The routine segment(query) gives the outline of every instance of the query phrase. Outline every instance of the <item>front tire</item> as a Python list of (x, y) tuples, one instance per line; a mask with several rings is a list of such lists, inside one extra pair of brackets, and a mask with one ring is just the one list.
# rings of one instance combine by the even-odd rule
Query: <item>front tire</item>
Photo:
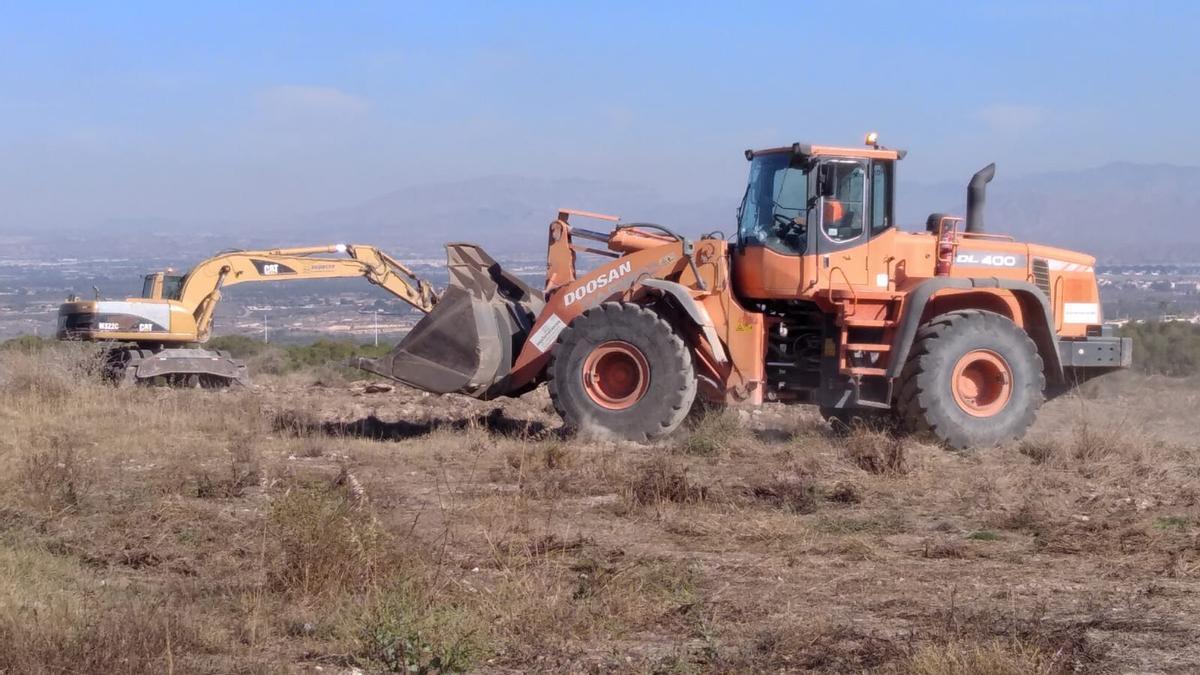
[(1044, 399), (1045, 379), (1042, 360), (1032, 339), (1009, 319), (996, 313), (978, 310), (964, 310), (946, 313), (931, 320), (918, 331), (900, 379), (897, 403), (898, 412), (908, 430), (927, 435), (952, 448), (988, 447), (1021, 438), (1032, 423)]
[(560, 334), (548, 369), (549, 391), (554, 406), (568, 429), (641, 442), (661, 437), (675, 430), (687, 415), (695, 398), (697, 385), (691, 353), (684, 342), (667, 321), (653, 311), (636, 304), (609, 302), (584, 312)]

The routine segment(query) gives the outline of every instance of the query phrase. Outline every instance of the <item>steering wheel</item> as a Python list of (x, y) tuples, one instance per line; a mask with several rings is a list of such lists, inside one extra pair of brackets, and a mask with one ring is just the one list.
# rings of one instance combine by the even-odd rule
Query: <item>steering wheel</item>
[(805, 220), (801, 216), (789, 217), (780, 213), (772, 214), (781, 236), (785, 236), (798, 229), (802, 229), (807, 226)]
[(801, 216), (789, 217), (783, 214), (775, 213), (773, 218), (778, 228), (777, 236), (781, 241), (796, 240), (800, 240), (804, 238), (806, 230), (806, 221)]

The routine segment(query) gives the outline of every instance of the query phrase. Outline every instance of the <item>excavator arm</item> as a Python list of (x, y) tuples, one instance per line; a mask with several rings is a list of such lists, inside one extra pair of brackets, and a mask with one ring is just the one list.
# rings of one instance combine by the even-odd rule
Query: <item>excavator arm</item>
[(279, 249), (263, 251), (235, 251), (220, 254), (199, 263), (186, 277), (178, 299), (184, 307), (192, 310), (196, 323), (198, 341), (204, 341), (211, 331), (212, 317), (224, 286), (251, 282), (364, 277), (424, 313), (431, 312), (439, 296), (427, 281), (421, 279), (409, 268), (377, 248), (366, 245), (340, 245)]

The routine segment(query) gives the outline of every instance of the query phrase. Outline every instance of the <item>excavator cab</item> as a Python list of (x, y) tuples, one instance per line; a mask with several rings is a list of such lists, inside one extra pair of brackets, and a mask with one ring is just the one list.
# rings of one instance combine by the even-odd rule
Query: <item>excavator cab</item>
[(144, 278), (144, 283), (142, 293), (140, 297), (144, 299), (161, 299), (164, 273), (160, 272), (147, 274)]
[(169, 270), (165, 272), (155, 272), (145, 276), (141, 298), (159, 300), (179, 300), (186, 276), (180, 275), (172, 275)]

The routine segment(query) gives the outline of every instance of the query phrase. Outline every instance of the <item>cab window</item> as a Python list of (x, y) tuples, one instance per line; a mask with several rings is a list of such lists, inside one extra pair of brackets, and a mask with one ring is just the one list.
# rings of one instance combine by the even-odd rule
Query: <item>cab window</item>
[(826, 196), (823, 200), (821, 230), (829, 240), (837, 243), (850, 241), (856, 239), (864, 233), (864, 190), (866, 170), (863, 162), (852, 160), (830, 160), (825, 163), (822, 173), (824, 181), (828, 182), (823, 191)]
[(893, 222), (892, 203), (892, 163), (876, 161), (872, 166), (872, 176), (870, 193), (871, 203), (871, 234), (876, 235), (891, 226)]
[(809, 162), (795, 158), (789, 153), (768, 153), (752, 158), (748, 185), (739, 213), (739, 241), (744, 245), (762, 245), (782, 253), (803, 254), (807, 246), (808, 232), (807, 226), (809, 193)]
[(177, 300), (181, 299), (182, 288), (186, 277), (184, 276), (165, 275), (163, 279), (163, 298), (170, 300)]

